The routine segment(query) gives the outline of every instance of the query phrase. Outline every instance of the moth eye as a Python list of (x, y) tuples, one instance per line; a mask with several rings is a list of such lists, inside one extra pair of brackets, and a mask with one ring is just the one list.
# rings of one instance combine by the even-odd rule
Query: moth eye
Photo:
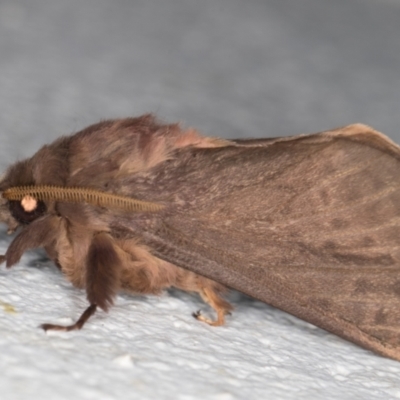
[(46, 212), (46, 206), (44, 202), (36, 199), (31, 196), (25, 196), (21, 201), (9, 200), (9, 208), (12, 215), (19, 223), (26, 225), (32, 222), (38, 218)]

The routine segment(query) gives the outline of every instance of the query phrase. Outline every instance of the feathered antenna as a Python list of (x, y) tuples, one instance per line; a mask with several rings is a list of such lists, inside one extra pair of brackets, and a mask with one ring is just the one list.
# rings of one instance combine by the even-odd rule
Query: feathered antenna
[(8, 188), (2, 193), (2, 197), (8, 200), (14, 200), (21, 201), (28, 196), (38, 200), (47, 201), (56, 201), (72, 203), (76, 203), (85, 202), (94, 206), (114, 208), (120, 209), (133, 212), (155, 212), (161, 210), (164, 206), (156, 203), (148, 202), (122, 195), (118, 195), (94, 189), (82, 187), (70, 187), (43, 185), (35, 186), (21, 186)]

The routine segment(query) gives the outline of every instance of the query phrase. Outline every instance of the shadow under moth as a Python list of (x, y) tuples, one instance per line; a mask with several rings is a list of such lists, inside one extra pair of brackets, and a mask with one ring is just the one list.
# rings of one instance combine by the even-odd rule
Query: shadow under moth
[(26, 250), (42, 247), (73, 285), (86, 290), (89, 307), (72, 326), (42, 325), (45, 330), (79, 330), (98, 307), (107, 311), (118, 291), (155, 294), (170, 287), (198, 293), (216, 312), (216, 320), (211, 320), (197, 312), (196, 318), (212, 325), (222, 325), (232, 306), (222, 297), (227, 288), (235, 289), (278, 308), (382, 355), (400, 360), (400, 148), (388, 138), (365, 125), (357, 124), (322, 133), (270, 139), (228, 140), (204, 137), (192, 129), (184, 130), (177, 125), (162, 125), (151, 114), (136, 118), (104, 121), (43, 147), (31, 158), (11, 165), (0, 182), (0, 220), (8, 225), (9, 232), (19, 231), (1, 260), (9, 267), (17, 263)]

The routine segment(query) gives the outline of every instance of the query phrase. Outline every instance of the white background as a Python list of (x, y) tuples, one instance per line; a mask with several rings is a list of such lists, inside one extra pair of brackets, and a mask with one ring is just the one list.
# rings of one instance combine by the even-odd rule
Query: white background
[[(104, 118), (130, 116), (152, 111), (168, 122), (180, 120), (210, 135), (227, 137), (274, 136), (324, 130), (354, 122), (370, 124), (399, 142), (400, 66), (400, 5), (399, 1), (339, 0), (324, 3), (319, 0), (166, 0), (160, 1), (96, 0), (12, 0), (0, 2), (0, 166), (3, 171), (10, 163), (33, 154), (42, 144)], [(25, 399), (234, 399), (379, 399), (400, 398), (400, 363), (380, 357), (264, 304), (233, 294), (231, 299), (236, 308), (225, 327), (213, 328), (193, 320), (191, 313), (199, 309), (209, 311), (197, 297), (175, 291), (158, 297), (118, 296), (115, 307), (107, 314), (100, 312), (79, 332), (46, 334), (37, 327), (43, 322), (66, 323), (74, 321), (87, 305), (84, 292), (72, 287), (40, 252), (31, 252), (10, 271), (0, 266), (0, 398), (4, 400)], [(0, 251), (4, 252), (10, 240), (3, 229), (0, 234)]]

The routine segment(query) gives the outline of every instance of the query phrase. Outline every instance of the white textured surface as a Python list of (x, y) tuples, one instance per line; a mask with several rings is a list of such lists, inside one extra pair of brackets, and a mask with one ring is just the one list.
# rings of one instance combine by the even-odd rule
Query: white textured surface
[[(23, 265), (0, 274), (1, 295), (0, 362), (2, 373), (0, 379), (2, 399), (26, 399), (40, 396), (45, 399), (115, 399), (119, 398), (136, 399), (233, 399), (256, 398), (308, 399), (313, 398), (340, 399), (367, 399), (400, 398), (400, 364), (377, 356), (259, 302), (235, 299), (236, 309), (225, 328), (212, 328), (197, 322), (191, 317), (191, 312), (204, 307), (195, 297), (175, 293), (158, 297), (119, 296), (116, 305), (108, 315), (100, 313), (89, 322), (82, 331), (68, 334), (58, 333), (46, 334), (37, 327), (42, 322), (71, 323), (86, 306), (83, 292), (71, 287), (48, 262), (40, 261), (32, 262), (33, 256), (25, 258)], [(16, 312), (9, 312), (10, 305)]]
[[(325, 3), (318, 0), (159, 0), (133, 1), (123, 0), (12, 0), (0, 2), (0, 165), (2, 169), (15, 160), (32, 154), (41, 144), (103, 118), (132, 115), (153, 110), (168, 121), (182, 120), (206, 132), (226, 137), (279, 135), (322, 130), (357, 121), (368, 123), (398, 140), (400, 89), (400, 5), (398, 1), (340, 0)], [(72, 288), (40, 253), (32, 252), (10, 271), (0, 266), (0, 400), (35, 399), (217, 399), (381, 399), (400, 398), (400, 363), (380, 357), (261, 303), (234, 295), (232, 300), (237, 307), (224, 328), (212, 328), (193, 320), (191, 312), (205, 308), (198, 298), (176, 292), (158, 297), (119, 296), (110, 314), (99, 313), (79, 332), (46, 335), (37, 326), (44, 322), (72, 322), (87, 305), (83, 291)], [(4, 251), (10, 239), (1, 234), (0, 253)]]

